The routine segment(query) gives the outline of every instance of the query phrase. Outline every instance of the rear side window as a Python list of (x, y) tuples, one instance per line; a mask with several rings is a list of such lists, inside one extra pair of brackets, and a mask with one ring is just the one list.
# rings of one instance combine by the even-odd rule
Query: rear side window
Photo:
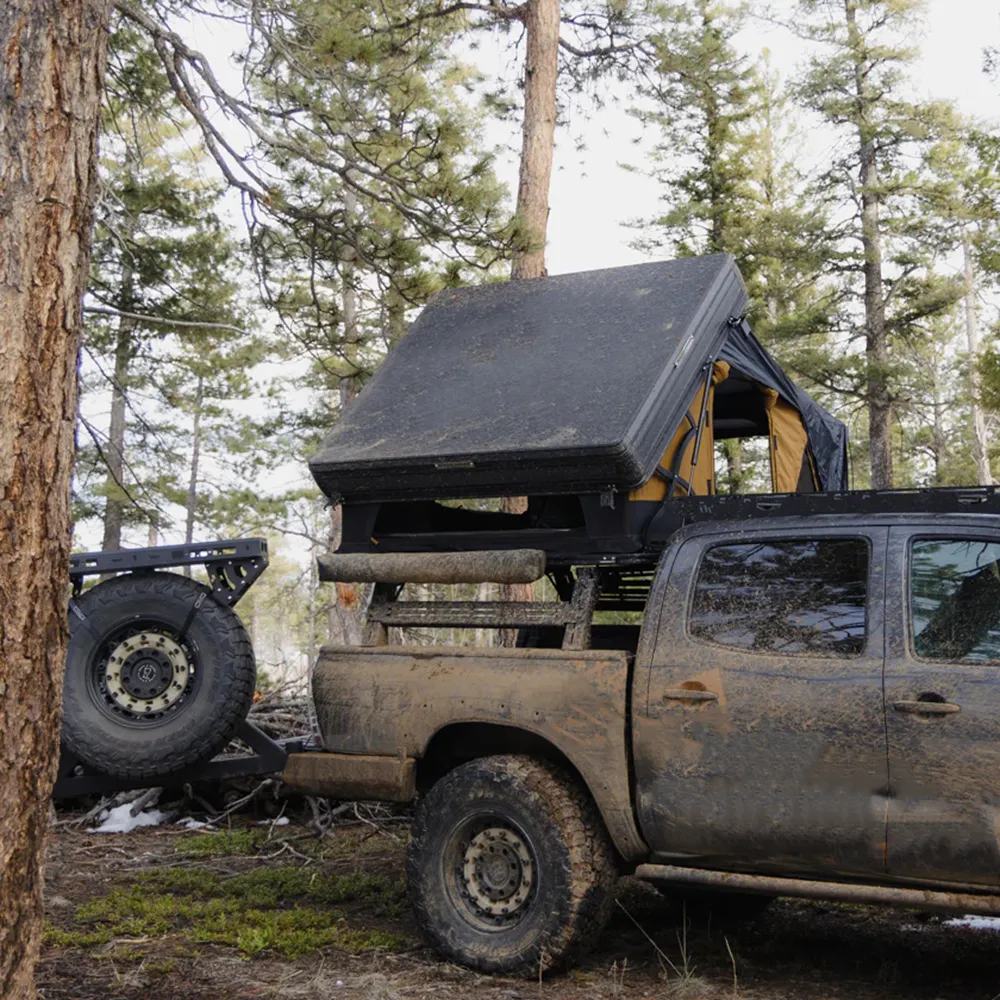
[(868, 544), (861, 538), (843, 539), (801, 539), (717, 545), (707, 550), (700, 566), (688, 623), (690, 634), (705, 641), (741, 649), (788, 654), (813, 654), (849, 657), (861, 654), (865, 642), (868, 565)]
[(954, 662), (1000, 661), (1000, 543), (983, 540), (914, 540), (911, 549), (909, 602), (913, 650), (917, 657)]

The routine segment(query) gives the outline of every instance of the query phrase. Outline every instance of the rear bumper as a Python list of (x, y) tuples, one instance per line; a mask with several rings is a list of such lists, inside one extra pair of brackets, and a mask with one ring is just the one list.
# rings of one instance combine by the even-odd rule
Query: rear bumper
[(401, 802), (409, 801), (415, 796), (416, 774), (415, 758), (402, 756), (377, 756), (328, 752), (306, 752), (290, 754), (281, 777), (285, 784), (303, 793), (324, 796), (344, 800), (381, 800)]

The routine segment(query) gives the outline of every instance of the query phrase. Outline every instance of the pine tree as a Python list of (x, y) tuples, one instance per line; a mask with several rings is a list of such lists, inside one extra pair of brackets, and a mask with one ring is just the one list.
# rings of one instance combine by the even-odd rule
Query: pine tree
[[(171, 526), (170, 504), (178, 499), (175, 481), (184, 459), (175, 435), (169, 401), (162, 395), (162, 366), (186, 346), (195, 345), (195, 355), (211, 353), (221, 337), (245, 339), (239, 328), (246, 320), (238, 301), (238, 246), (217, 212), (221, 191), (200, 179), (197, 149), (190, 151), (189, 138), (173, 123), (179, 108), (158, 60), (144, 37), (120, 19), (112, 36), (108, 94), (104, 107), (105, 135), (101, 165), (103, 191), (89, 289), (81, 422), (91, 445), (82, 448), (77, 461), (76, 511), (78, 519), (101, 517), (105, 550), (121, 547), (123, 527), (146, 525), (152, 539)], [(111, 396), (108, 432), (98, 428), (90, 409), (103, 397)], [(259, 357), (258, 347), (243, 352), (244, 358)]]
[(935, 182), (927, 197), (928, 208), (940, 217), (950, 238), (950, 251), (961, 260), (962, 284), (962, 307), (965, 335), (966, 387), (971, 423), (972, 452), (975, 462), (975, 474), (972, 481), (984, 484), (994, 483), (990, 463), (986, 416), (981, 405), (980, 342), (981, 338), (980, 295), (991, 286), (996, 287), (1000, 276), (996, 271), (997, 251), (1000, 246), (1000, 180), (997, 176), (997, 142), (976, 123), (958, 121), (953, 135), (940, 142), (930, 151), (929, 162)]
[(0, 474), (0, 738), (0, 858), (0, 995), (9, 1000), (34, 999), (33, 967), (40, 949), (44, 916), (42, 899), (44, 857), (59, 750), (59, 721), (67, 630), (66, 597), (71, 534), (69, 500), (76, 398), (75, 369), (82, 325), (80, 307), (87, 274), (93, 206), (97, 188), (97, 137), (110, 5), (106, 0), (7, 0), (0, 10), (0, 126), (5, 150), (0, 162), (3, 217), (0, 229)]
[[(285, 178), (283, 196), (289, 205), (313, 202), (338, 219), (339, 230), (318, 226), (312, 216), (282, 217), (254, 226), (255, 255), (267, 300), (277, 308), (300, 349), (312, 358), (308, 383), (317, 393), (318, 408), (309, 421), (317, 429), (328, 428), (348, 406), (404, 327), (407, 310), (423, 303), (436, 290), (485, 270), (501, 250), (494, 238), (507, 222), (501, 204), (504, 192), (493, 175), (491, 156), (481, 149), (478, 115), (468, 105), (475, 74), (451, 55), (448, 42), (454, 33), (450, 21), (436, 21), (403, 47), (376, 28), (389, 18), (406, 16), (407, 3), (388, 4), (380, 13), (356, 5), (302, 2), (267, 18), (248, 55), (248, 65), (268, 68), (256, 74), (261, 101), (273, 109), (296, 108), (280, 127), (287, 141), (280, 149), (261, 147)], [(358, 641), (358, 589), (342, 584), (330, 609), (330, 633), (341, 641)], [(318, 174), (306, 141), (316, 134), (328, 136), (328, 152), (344, 165), (343, 173)], [(333, 508), (329, 546), (339, 545), (340, 508)], [(437, 239), (428, 241), (425, 225), (433, 215)]]
[(905, 98), (906, 74), (917, 53), (902, 40), (922, 14), (921, 0), (797, 0), (795, 31), (822, 46), (822, 52), (812, 57), (796, 88), (798, 99), (841, 136), (841, 146), (815, 187), (817, 196), (830, 199), (831, 218), (843, 219), (830, 233), (838, 239), (838, 252), (829, 264), (842, 300), (837, 321), (843, 337), (864, 339), (863, 357), (843, 351), (827, 356), (825, 375), (830, 387), (863, 402), (867, 411), (871, 486), (884, 489), (893, 486), (892, 424), (894, 399), (907, 374), (904, 361), (892, 346), (917, 330), (926, 319), (948, 308), (961, 293), (961, 283), (940, 277), (933, 268), (943, 238), (939, 219), (924, 212), (920, 199), (928, 178), (921, 164), (929, 145), (954, 126), (951, 107), (942, 103), (919, 104)]
[(653, 175), (663, 186), (664, 212), (641, 223), (645, 233), (634, 245), (651, 253), (665, 247), (675, 255), (729, 252), (740, 260), (745, 277), (749, 277), (743, 236), (746, 227), (742, 218), (751, 207), (748, 124), (759, 98), (759, 83), (750, 60), (734, 48), (733, 38), (745, 24), (744, 7), (711, 0), (695, 0), (691, 3), (670, 3), (661, 8), (662, 23), (654, 39), (659, 62), (653, 83), (640, 91), (646, 102), (631, 111), (644, 125), (657, 127), (661, 136), (653, 150)]

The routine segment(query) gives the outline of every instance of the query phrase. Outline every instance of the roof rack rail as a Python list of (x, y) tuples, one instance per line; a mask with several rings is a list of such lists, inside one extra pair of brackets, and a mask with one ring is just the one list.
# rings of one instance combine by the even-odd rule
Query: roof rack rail
[(1000, 514), (1000, 486), (972, 486), (882, 490), (865, 490), (793, 494), (771, 494), (676, 497), (664, 503), (653, 519), (648, 532), (650, 538), (663, 539), (662, 526), (671, 533), (683, 524), (704, 520), (745, 520), (776, 516), (810, 516), (826, 514), (972, 513), (979, 514)]

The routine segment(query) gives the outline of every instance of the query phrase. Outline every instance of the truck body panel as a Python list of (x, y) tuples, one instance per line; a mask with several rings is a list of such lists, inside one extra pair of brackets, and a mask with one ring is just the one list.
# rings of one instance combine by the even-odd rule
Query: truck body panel
[(339, 753), (424, 758), (434, 737), (450, 726), (489, 724), (529, 733), (547, 742), (570, 762), (590, 790), (618, 851), (626, 859), (637, 860), (648, 853), (634, 821), (628, 752), (627, 700), (629, 665), (625, 652), (410, 646), (358, 647), (323, 646), (313, 678), (313, 694), (325, 749)]
[[(640, 648), (633, 699), (636, 800), (640, 828), (655, 858), (711, 866), (738, 861), (745, 869), (856, 876), (882, 874), (885, 856), (887, 767), (882, 692), (883, 632), (877, 602), (870, 602), (862, 648), (846, 657), (829, 650), (780, 650), (796, 642), (783, 634), (769, 644), (741, 646), (734, 619), (742, 609), (738, 592), (730, 609), (728, 588), (716, 578), (710, 582), (712, 606), (700, 614), (716, 641), (692, 633), (696, 580), (705, 556), (720, 551), (773, 566), (786, 545), (798, 556), (817, 541), (837, 558), (845, 547), (863, 552), (869, 593), (881, 591), (887, 531), (882, 527), (754, 527), (725, 525), (687, 531), (676, 541), (660, 572), (651, 600), (659, 600), (661, 613), (645, 626), (653, 633)], [(740, 562), (719, 566), (721, 574), (739, 574)], [(844, 604), (832, 610), (842, 618), (853, 612)], [(772, 575), (764, 583), (773, 590), (781, 583)]]

